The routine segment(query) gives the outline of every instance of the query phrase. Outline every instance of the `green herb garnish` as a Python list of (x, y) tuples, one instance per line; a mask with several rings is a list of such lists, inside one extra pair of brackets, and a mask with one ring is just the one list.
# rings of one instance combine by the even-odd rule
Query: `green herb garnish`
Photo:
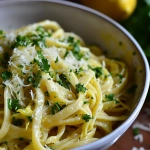
[(69, 53), (69, 51), (65, 51), (67, 52), (65, 53), (64, 58), (66, 58)]
[(3, 35), (4, 31), (2, 30), (0, 30), (0, 35)]
[(54, 114), (62, 110), (66, 105), (62, 105), (62, 106), (57, 102), (55, 103), (54, 104), (51, 109), (52, 111), (53, 116)]
[(10, 99), (9, 97), (8, 102), (8, 108), (13, 111), (16, 112), (17, 112), (17, 110), (22, 108), (20, 104), (19, 105), (19, 100), (15, 99)]
[(69, 36), (67, 40), (68, 43), (74, 43), (74, 37)]
[(12, 48), (13, 48), (21, 46), (25, 46), (25, 47), (33, 42), (31, 40), (28, 36), (24, 36), (18, 35), (16, 38), (15, 42), (12, 46)]
[(123, 75), (121, 74), (117, 74), (115, 75), (119, 77), (119, 83), (122, 83)]
[(87, 114), (83, 114), (85, 115), (82, 115), (82, 119), (86, 121), (87, 122), (91, 119), (93, 118), (89, 115)]
[(75, 74), (78, 75), (79, 75), (80, 72), (84, 70), (83, 69), (81, 66), (78, 70), (76, 68), (75, 70)]
[(80, 84), (76, 84), (76, 92), (79, 93), (80, 92), (85, 93), (86, 89), (87, 91), (86, 87), (83, 86), (85, 85), (83, 85), (79, 83)]
[(81, 60), (82, 59), (84, 55), (80, 52), (80, 41), (76, 41), (76, 42), (72, 44), (73, 48), (72, 52), (74, 56), (77, 60)]
[(36, 62), (41, 69), (43, 71), (48, 73), (50, 68), (50, 66), (47, 59), (46, 59), (42, 53), (42, 51), (37, 51), (37, 54), (38, 58), (33, 60), (35, 61), (33, 62)]
[(103, 70), (102, 67), (97, 67), (93, 68), (89, 66), (89, 68), (95, 72), (95, 77), (98, 78), (103, 74)]
[(89, 104), (89, 101), (84, 101), (83, 104)]
[(105, 95), (105, 100), (102, 102), (109, 101), (115, 101), (117, 105), (119, 102), (116, 98), (115, 100), (115, 95), (113, 94), (107, 94), (109, 95)]
[(55, 61), (56, 64), (59, 60), (58, 58), (58, 56)]
[(4, 81), (8, 80), (12, 77), (12, 73), (8, 71), (3, 71), (5, 72), (2, 72), (1, 76)]
[(0, 30), (0, 38), (4, 38), (5, 36), (5, 34), (3, 30)]
[(22, 66), (21, 64), (17, 67), (22, 68), (23, 68), (23, 64)]
[(39, 26), (38, 26), (36, 30), (38, 34), (41, 38), (44, 37), (42, 38), (46, 37), (50, 37), (52, 34), (48, 32), (43, 28), (45, 27)]
[(135, 136), (139, 134), (139, 129), (138, 128), (134, 128), (133, 131), (133, 135)]
[(41, 71), (37, 71), (39, 72), (37, 74), (33, 73), (33, 75), (32, 75), (27, 78), (27, 82), (33, 84), (31, 85), (35, 88), (37, 88), (40, 82), (41, 78)]
[(27, 117), (30, 122), (32, 122), (32, 118), (33, 120), (32, 116), (27, 116)]
[(113, 101), (114, 99), (114, 94), (108, 94), (110, 95), (105, 95), (105, 99), (108, 101)]
[(67, 78), (64, 74), (60, 74), (59, 76), (60, 80), (58, 81), (57, 82), (62, 86), (68, 89), (70, 89), (71, 84), (70, 83), (67, 79)]
[(41, 48), (44, 47), (46, 47), (45, 39), (46, 37), (50, 37), (51, 35), (50, 33), (46, 31), (43, 27), (39, 26), (38, 28), (37, 26), (36, 32), (35, 34), (29, 33), (28, 34), (24, 36), (18, 35), (16, 38), (15, 42), (12, 46), (12, 48), (18, 47), (21, 46), (25, 46), (25, 47), (30, 44), (33, 46), (37, 46)]

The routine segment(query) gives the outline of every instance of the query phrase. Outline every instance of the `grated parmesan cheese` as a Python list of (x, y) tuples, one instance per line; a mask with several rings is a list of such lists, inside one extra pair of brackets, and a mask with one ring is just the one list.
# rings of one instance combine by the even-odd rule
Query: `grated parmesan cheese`
[(34, 100), (34, 94), (32, 90), (30, 91), (31, 99)]
[(83, 67), (88, 64), (87, 63), (84, 59), (82, 59), (79, 61), (75, 58), (71, 52), (68, 52), (70, 53), (66, 56), (65, 60), (64, 60), (67, 66), (72, 68), (73, 69), (80, 69), (78, 68)]
[(17, 35), (13, 32), (9, 32), (11, 33), (6, 34), (6, 38), (8, 41), (7, 42), (11, 43), (15, 41)]
[(106, 66), (106, 64), (104, 60), (102, 62), (102, 67), (105, 68)]
[(135, 136), (134, 137), (135, 140), (139, 140), (140, 143), (144, 142), (143, 141), (143, 135), (141, 134), (139, 134)]
[(138, 148), (134, 147), (133, 146), (132, 150), (146, 150), (142, 147)]
[(150, 125), (148, 124), (147, 126), (141, 123), (137, 122), (134, 124), (133, 124), (132, 128), (135, 129), (133, 128), (138, 128), (142, 130), (150, 132)]

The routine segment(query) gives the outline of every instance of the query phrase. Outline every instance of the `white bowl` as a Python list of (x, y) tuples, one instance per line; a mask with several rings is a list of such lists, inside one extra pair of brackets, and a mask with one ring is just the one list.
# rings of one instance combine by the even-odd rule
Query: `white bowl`
[[(24, 25), (25, 25), (43, 20), (48, 19), (57, 21), (66, 31), (74, 32), (82, 37), (86, 42), (86, 43), (99, 45), (108, 51), (108, 54), (112, 57), (118, 57), (124, 60), (133, 67), (139, 66), (140, 70), (134, 73), (136, 83), (138, 86), (134, 97), (131, 104), (132, 106), (132, 110), (127, 120), (122, 123), (118, 128), (108, 135), (94, 142), (81, 147), (75, 149), (82, 150), (87, 150), (106, 149), (116, 141), (130, 126), (136, 118), (140, 111), (142, 107), (146, 97), (148, 91), (149, 85), (149, 67), (148, 62), (141, 48), (134, 38), (119, 24), (108, 17), (96, 11), (91, 9), (74, 3), (64, 1), (48, 0), (50, 1), (43, 0), (35, 1), (31, 0), (25, 1), (17, 1), (13, 0), (9, 1), (5, 0), (6, 1), (0, 1), (0, 29), (8, 30), (11, 29), (15, 29)], [(136, 55), (129, 57), (125, 54), (136, 52)], [(118, 45), (121, 41), (122, 45)]]

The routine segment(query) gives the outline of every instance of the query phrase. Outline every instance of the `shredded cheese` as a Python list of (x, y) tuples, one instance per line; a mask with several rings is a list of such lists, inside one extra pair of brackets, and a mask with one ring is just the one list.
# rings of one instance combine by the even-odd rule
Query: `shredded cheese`
[(133, 128), (138, 128), (142, 130), (150, 132), (150, 125), (148, 123), (148, 126), (145, 125), (141, 123), (137, 122), (134, 124), (133, 124), (132, 128), (135, 129)]
[(143, 141), (143, 135), (141, 134), (139, 134), (135, 136), (134, 137), (135, 140), (139, 140), (140, 143), (144, 142)]

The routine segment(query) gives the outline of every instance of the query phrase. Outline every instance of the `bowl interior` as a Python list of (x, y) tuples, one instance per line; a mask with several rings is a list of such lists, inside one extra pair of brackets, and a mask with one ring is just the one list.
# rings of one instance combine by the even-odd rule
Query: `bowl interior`
[[(0, 18), (1, 22), (0, 25), (0, 29), (7, 30), (15, 29), (25, 25), (40, 21), (47, 19), (53, 20), (58, 22), (62, 27), (66, 31), (70, 32), (74, 32), (79, 35), (84, 39), (86, 43), (99, 45), (105, 50), (107, 51), (110, 57), (118, 58), (124, 60), (130, 67), (135, 77), (136, 84), (138, 85), (135, 95), (132, 101), (130, 101), (132, 109), (131, 114), (129, 118), (125, 123), (126, 126), (122, 132), (123, 125), (116, 130), (116, 137), (113, 133), (103, 138), (109, 142), (107, 137), (110, 136), (115, 139), (121, 135), (130, 125), (134, 120), (138, 114), (143, 104), (148, 90), (149, 82), (149, 77), (148, 79), (149, 73), (148, 64), (145, 56), (141, 48), (129, 33), (117, 23), (112, 20), (104, 15), (88, 8), (68, 2), (62, 1), (17, 1), (0, 1)], [(105, 142), (100, 139), (98, 145), (94, 148), (104, 148)], [(89, 149), (91, 146), (83, 148)]]

